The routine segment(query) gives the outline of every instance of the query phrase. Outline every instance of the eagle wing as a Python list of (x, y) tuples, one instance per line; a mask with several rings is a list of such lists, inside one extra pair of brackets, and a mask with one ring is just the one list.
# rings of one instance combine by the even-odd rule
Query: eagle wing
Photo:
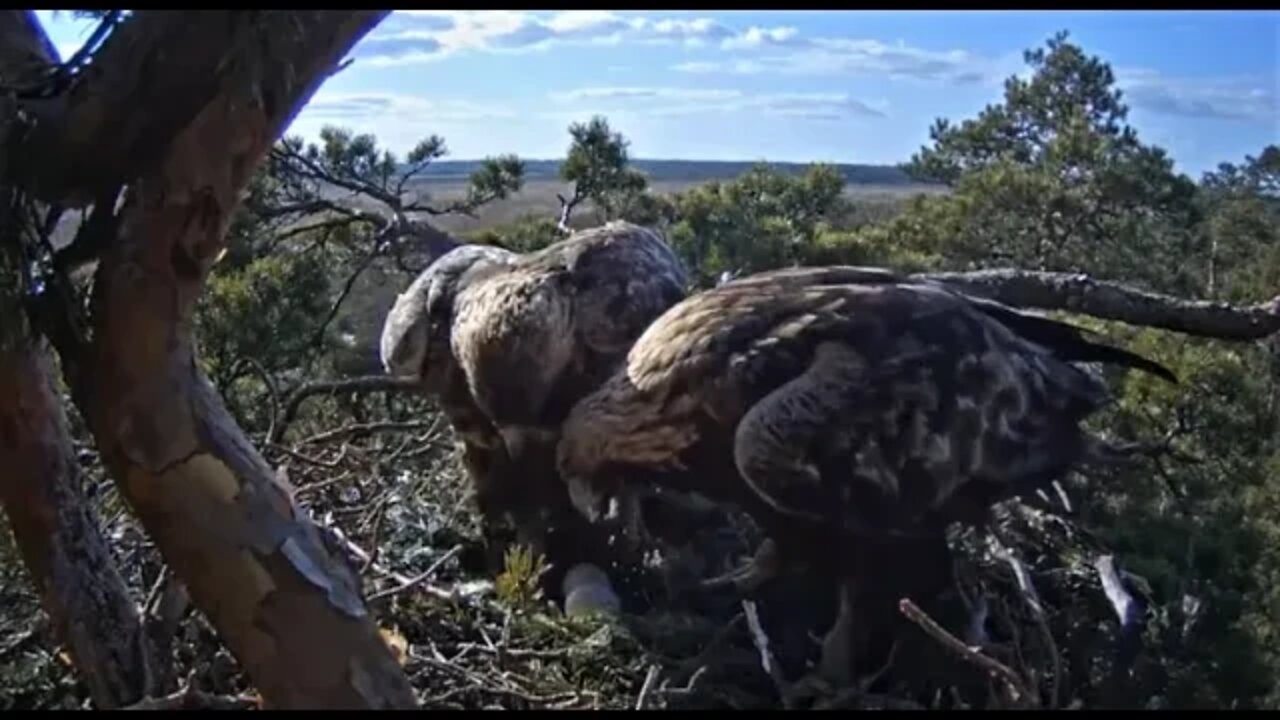
[(682, 266), (665, 242), (654, 232), (629, 223), (614, 222), (575, 235), (517, 260), (508, 272), (468, 289), (455, 330), (454, 349), (462, 360), (477, 398), (499, 425), (558, 425), (578, 398), (607, 379), (634, 341), (652, 320), (685, 296), (685, 276)]
[(660, 403), (696, 405), (735, 431), (735, 462), (751, 490), (782, 514), (889, 533), (968, 502), (982, 505), (1064, 471), (1080, 458), (1086, 442), (1077, 424), (1107, 400), (1106, 386), (1069, 362), (1093, 360), (1118, 363), (1166, 376), (1168, 371), (1138, 356), (1088, 340), (1073, 326), (968, 297), (935, 284), (914, 282), (871, 268), (836, 268), (783, 270), (734, 281), (680, 303), (652, 324), (628, 354), (626, 374), (637, 391)]
[(574, 294), (575, 333), (587, 348), (603, 356), (621, 358), (636, 339), (653, 320), (685, 297), (688, 278), (681, 262), (664, 240), (655, 231), (627, 222), (616, 221), (579, 233), (545, 249), (529, 259), (529, 267), (557, 268), (569, 275), (568, 282)]

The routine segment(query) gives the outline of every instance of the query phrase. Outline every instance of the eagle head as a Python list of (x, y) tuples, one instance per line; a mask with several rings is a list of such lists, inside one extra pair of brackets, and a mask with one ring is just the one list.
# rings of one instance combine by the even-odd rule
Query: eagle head
[(600, 461), (601, 454), (604, 450), (599, 440), (603, 439), (584, 432), (577, 425), (577, 419), (572, 413), (563, 428), (556, 450), (556, 465), (558, 473), (566, 485), (571, 502), (578, 511), (591, 522), (598, 522), (608, 514), (610, 503), (622, 490), (621, 476), (615, 473), (601, 472)]
[(395, 301), (385, 320), (380, 340), (380, 358), (386, 373), (398, 377), (410, 377), (426, 380), (442, 354), (449, 352), (448, 339), (455, 298), (462, 288), (481, 275), (502, 267), (516, 257), (513, 253), (496, 247), (476, 245), (462, 245), (451, 250), (432, 262)]

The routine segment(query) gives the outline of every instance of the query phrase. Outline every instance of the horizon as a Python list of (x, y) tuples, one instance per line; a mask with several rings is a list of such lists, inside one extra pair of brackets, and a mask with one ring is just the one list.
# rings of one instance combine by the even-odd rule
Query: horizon
[[(665, 162), (727, 164), (747, 164), (761, 162), (771, 164), (798, 165), (826, 164), (836, 166), (897, 167), (902, 163), (866, 163), (851, 161), (825, 160), (775, 160), (762, 157), (750, 158), (724, 158), (674, 157), (659, 157), (630, 155), (628, 159), (632, 162)], [(448, 156), (431, 162), (432, 166), (449, 163), (478, 163), (484, 161), (485, 157), (458, 157)], [(520, 156), (521, 161), (528, 163), (562, 162), (566, 157), (562, 155), (558, 157), (540, 157)]]
[[(938, 117), (959, 123), (1002, 99), (1005, 78), (1029, 75), (1022, 51), (1041, 47), (1057, 30), (1067, 30), (1073, 43), (1110, 64), (1141, 141), (1166, 149), (1177, 171), (1197, 179), (1223, 162), (1238, 163), (1280, 139), (1280, 12), (1274, 11), (651, 11), (394, 11), (351, 50), (352, 65), (327, 80), (286, 131), (313, 140), (327, 123), (374, 135), (382, 146), (402, 157), (419, 139), (438, 133), (450, 151), (441, 162), (473, 162), (507, 152), (532, 162), (562, 160), (569, 143), (568, 126), (599, 114), (630, 141), (631, 157), (640, 161), (721, 162), (900, 166), (928, 142), (928, 129)], [(79, 48), (95, 24), (61, 11), (35, 11), (63, 58)]]

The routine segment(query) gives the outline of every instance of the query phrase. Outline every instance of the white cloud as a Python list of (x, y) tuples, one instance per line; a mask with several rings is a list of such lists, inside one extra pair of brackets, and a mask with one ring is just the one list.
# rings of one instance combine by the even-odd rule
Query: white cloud
[(722, 47), (726, 49), (750, 49), (769, 46), (786, 46), (799, 39), (799, 31), (794, 27), (787, 26), (783, 27), (767, 28), (752, 26), (740, 35), (725, 39), (722, 43)]
[(741, 93), (735, 90), (710, 90), (687, 88), (623, 87), (586, 87), (567, 91), (550, 93), (550, 97), (553, 101), (563, 103), (587, 100), (636, 99), (654, 99), (711, 102), (729, 100), (740, 97)]
[(327, 93), (322, 90), (303, 109), (299, 119), (343, 125), (369, 120), (415, 120), (427, 125), (438, 123), (465, 122), (478, 119), (514, 118), (512, 110), (496, 106), (457, 100), (430, 100), (419, 96), (385, 93)]
[[(361, 43), (359, 53), (374, 65), (404, 64), (434, 60), (459, 52), (523, 52), (545, 50), (557, 44), (613, 45), (623, 43), (648, 44), (682, 44), (693, 48), (711, 43), (734, 43), (739, 33), (710, 18), (702, 17), (651, 18), (638, 15), (591, 10), (534, 14), (521, 11), (400, 11), (381, 29)], [(746, 46), (778, 43), (796, 34), (794, 28), (751, 28), (741, 35)]]
[(1275, 78), (1270, 79), (1271, 86), (1252, 78), (1221, 78), (1195, 80), (1169, 77), (1150, 69), (1117, 69), (1117, 84), (1123, 92), (1126, 103), (1135, 108), (1168, 115), (1202, 118), (1280, 122), (1280, 102), (1275, 91)]
[(287, 131), (288, 135), (299, 135), (310, 141), (317, 140), (322, 126), (333, 125), (376, 136), (379, 145), (399, 154), (406, 153), (427, 135), (438, 134), (445, 138), (451, 158), (474, 158), (538, 145), (550, 138), (559, 146), (563, 128), (549, 125), (537, 118), (527, 120), (529, 114), (518, 114), (510, 105), (454, 99), (425, 98), (407, 94), (372, 92), (331, 92), (321, 89), (303, 109)]
[(792, 52), (749, 58), (731, 58), (724, 60), (677, 63), (672, 69), (681, 72), (692, 73), (814, 75), (844, 75), (856, 73), (877, 73), (892, 77), (964, 83), (984, 81), (995, 69), (997, 63), (962, 50), (936, 51), (913, 47), (901, 42), (891, 45), (877, 40), (844, 38), (818, 38), (806, 39), (793, 32), (767, 31), (753, 28), (746, 33), (722, 44), (726, 49), (771, 48), (790, 47)]
[(652, 36), (647, 39), (651, 42), (680, 42), (692, 46), (699, 46), (708, 41), (729, 38), (734, 34), (732, 30), (712, 19), (703, 17), (691, 19), (667, 18), (655, 21), (643, 21), (642, 28), (647, 28)]
[(678, 88), (672, 87), (585, 87), (549, 94), (552, 101), (561, 104), (578, 104), (581, 109), (573, 111), (581, 115), (604, 112), (612, 115), (620, 111), (638, 115), (667, 116), (714, 113), (729, 113), (748, 112), (772, 116), (816, 120), (837, 120), (858, 117), (884, 117), (887, 106), (884, 102), (869, 103), (842, 93), (763, 93), (753, 94), (731, 89)]

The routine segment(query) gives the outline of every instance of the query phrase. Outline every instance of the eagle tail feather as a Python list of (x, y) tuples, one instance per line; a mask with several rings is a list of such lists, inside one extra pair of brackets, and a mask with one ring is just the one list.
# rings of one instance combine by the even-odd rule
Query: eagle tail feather
[(1026, 339), (1048, 348), (1062, 359), (1073, 362), (1101, 362), (1140, 370), (1161, 378), (1175, 385), (1179, 382), (1176, 375), (1168, 368), (1148, 358), (1109, 344), (1089, 340), (1087, 336), (1096, 334), (1075, 325), (1050, 318), (1017, 310), (989, 300), (970, 298), (980, 308)]

